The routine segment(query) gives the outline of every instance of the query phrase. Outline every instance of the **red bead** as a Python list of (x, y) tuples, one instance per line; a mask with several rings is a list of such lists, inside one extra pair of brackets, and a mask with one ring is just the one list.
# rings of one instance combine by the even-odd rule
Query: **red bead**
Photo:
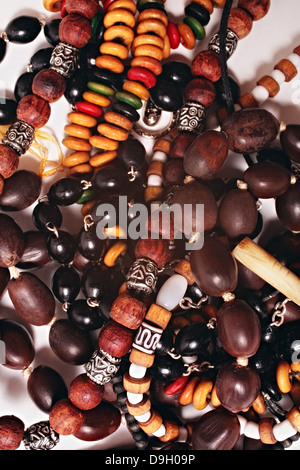
[(88, 114), (96, 118), (98, 118), (102, 116), (103, 114), (103, 110), (102, 108), (98, 106), (93, 104), (94, 103), (89, 103), (85, 101), (81, 101), (76, 103), (76, 110), (83, 113)]
[(168, 260), (169, 256), (169, 245), (167, 239), (139, 239), (136, 245), (135, 252), (135, 256), (138, 260), (138, 258), (146, 258), (150, 259), (157, 264), (158, 268), (162, 268)]
[(86, 374), (80, 374), (71, 382), (69, 390), (69, 399), (74, 406), (82, 410), (89, 410), (94, 408), (100, 404), (103, 398), (104, 392), (104, 386), (97, 384), (90, 380)]
[(87, 45), (92, 35), (92, 30), (90, 22), (88, 19), (80, 15), (74, 14), (69, 14), (61, 20), (59, 27), (59, 36), (61, 41), (74, 46), (79, 49)]
[(103, 4), (103, 9), (105, 13), (107, 12), (109, 7), (116, 1), (114, 0), (105, 0)]
[(173, 22), (169, 21), (167, 29), (167, 33), (169, 38), (171, 49), (176, 49), (179, 47), (180, 43), (180, 35), (177, 27)]
[(85, 2), (82, 2), (82, 0), (66, 0), (66, 9), (69, 15), (70, 14), (77, 14), (83, 16), (88, 19), (90, 20), (97, 14), (99, 7), (99, 1), (97, 0), (85, 0)]
[(149, 89), (154, 87), (156, 84), (156, 78), (154, 74), (148, 70), (142, 67), (134, 67), (130, 68), (127, 75), (129, 80), (141, 82)]
[(17, 108), (17, 118), (28, 123), (36, 129), (42, 128), (48, 121), (50, 117), (51, 111), (50, 105), (47, 101), (40, 97), (33, 94), (24, 96), (20, 101)]
[(0, 417), (0, 451), (7, 450), (9, 451), (18, 449), (22, 441), (23, 436), (25, 427), (23, 421), (16, 417), (12, 415), (8, 415)]
[(61, 9), (60, 14), (61, 12), (61, 17), (63, 18), (68, 14), (66, 8), (66, 0), (63, 0), (62, 2)]
[(109, 354), (117, 358), (122, 357), (128, 353), (132, 346), (134, 331), (127, 328), (116, 322), (111, 320), (101, 329), (98, 343), (99, 347)]
[(181, 391), (187, 383), (189, 379), (189, 376), (184, 376), (177, 378), (177, 379), (165, 386), (164, 391), (166, 395), (174, 395)]

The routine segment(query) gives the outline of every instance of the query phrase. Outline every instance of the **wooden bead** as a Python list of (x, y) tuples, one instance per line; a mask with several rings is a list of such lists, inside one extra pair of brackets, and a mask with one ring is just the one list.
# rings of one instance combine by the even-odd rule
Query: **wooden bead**
[(257, 102), (251, 93), (247, 93), (245, 94), (239, 98), (238, 102), (243, 109), (252, 108), (256, 108), (258, 107), (258, 103)]
[(156, 36), (149, 34), (139, 34), (134, 40), (132, 44), (132, 53), (134, 54), (135, 49), (140, 46), (145, 45), (151, 45), (161, 48), (159, 49), (163, 49), (164, 45), (164, 43), (163, 39), (158, 36)]
[(194, 392), (196, 388), (200, 381), (200, 378), (196, 376), (197, 377), (194, 377), (190, 380), (189, 381), (183, 389), (180, 395), (179, 402), (182, 406), (186, 406), (191, 404), (193, 402), (193, 398)]
[(155, 175), (162, 176), (163, 172), (164, 165), (163, 162), (156, 161), (152, 161), (149, 166), (147, 172), (147, 176), (154, 174)]
[(112, 42), (105, 42), (101, 44), (100, 49), (101, 54), (106, 55), (110, 55), (116, 57), (117, 57), (122, 60), (123, 60), (127, 59), (129, 52), (127, 47), (121, 44), (119, 44)]
[(194, 408), (198, 410), (202, 410), (206, 407), (209, 402), (209, 396), (213, 388), (213, 382), (205, 379), (200, 381), (198, 385), (196, 387), (193, 394), (193, 404)]
[(160, 414), (154, 410), (152, 409), (150, 418), (147, 422), (143, 423), (139, 423), (141, 428), (144, 432), (148, 434), (152, 434), (158, 430), (162, 424), (163, 420)]
[(98, 343), (99, 347), (108, 353), (115, 357), (121, 357), (128, 353), (131, 348), (133, 339), (133, 331), (116, 322), (112, 320), (107, 322), (100, 332), (99, 337)]
[(244, 38), (250, 33), (252, 28), (253, 22), (251, 15), (245, 10), (241, 8), (232, 8), (229, 15), (228, 24), (228, 28), (232, 30), (238, 37), (240, 39)]
[(216, 388), (216, 386), (214, 386), (212, 391), (211, 394), (211, 403), (214, 408), (217, 408), (221, 406), (221, 403), (217, 395)]
[(127, 10), (131, 11), (131, 13), (135, 15), (137, 11), (137, 8), (135, 4), (132, 0), (116, 0), (108, 7), (107, 11), (110, 11), (116, 9), (123, 8)]
[(80, 15), (86, 18), (91, 20), (97, 13), (99, 8), (99, 2), (96, 0), (85, 0), (87, 1), (83, 2), (80, 0), (66, 0), (65, 7), (69, 15), (70, 14), (75, 14)]
[(174, 422), (169, 420), (165, 420), (163, 424), (164, 424), (166, 430), (165, 435), (159, 438), (161, 442), (168, 442), (175, 441), (179, 436), (179, 428), (178, 424)]
[(67, 125), (64, 127), (65, 133), (73, 137), (76, 137), (80, 139), (88, 140), (92, 137), (92, 133), (91, 130), (85, 127), (75, 124), (70, 124), (72, 125)]
[(69, 399), (62, 399), (55, 404), (51, 410), (49, 416), (49, 421), (51, 426), (58, 434), (63, 435), (71, 435), (76, 433), (80, 428), (83, 423), (84, 417), (83, 413), (73, 405)]
[(166, 35), (164, 39), (163, 57), (163, 59), (166, 59), (170, 57), (171, 52), (171, 48), (170, 41), (168, 35)]
[(68, 118), (70, 122), (86, 127), (91, 128), (95, 127), (97, 124), (97, 119), (94, 117), (84, 113), (78, 112), (72, 112), (68, 114)]
[(141, 416), (151, 410), (151, 402), (148, 396), (144, 395), (143, 399), (140, 403), (136, 404), (131, 404), (127, 399), (127, 407), (129, 414), (136, 417)]
[(296, 55), (300, 55), (300, 45), (296, 47), (293, 51), (293, 53), (298, 54)]
[(133, 127), (133, 123), (126, 117), (120, 114), (115, 112), (110, 111), (106, 113), (104, 117), (105, 121), (113, 125), (115, 125), (124, 129), (129, 132), (131, 131)]
[(179, 23), (177, 26), (180, 36), (180, 41), (183, 46), (184, 47), (189, 50), (193, 50), (195, 48), (196, 44), (196, 39), (194, 34), (190, 26), (185, 23)]
[(105, 42), (106, 41), (114, 41), (115, 39), (119, 39), (122, 43), (124, 45), (128, 47), (131, 47), (131, 45), (134, 39), (134, 31), (129, 27), (125, 25), (119, 24), (120, 25), (116, 25), (112, 26), (105, 31), (103, 37)]
[(293, 63), (286, 59), (282, 59), (274, 68), (275, 70), (279, 70), (280, 71), (284, 74), (286, 82), (290, 82), (292, 80), (296, 77), (298, 73), (297, 69)]
[(111, 56), (107, 55), (96, 57), (95, 64), (97, 67), (107, 69), (115, 73), (121, 74), (124, 70), (124, 66), (122, 62), (116, 57)]
[(279, 92), (280, 91), (280, 87), (278, 83), (271, 77), (267, 75), (265, 76), (263, 76), (257, 83), (258, 86), (262, 86), (267, 89), (270, 98), (274, 98)]
[(59, 74), (54, 70), (50, 69), (43, 69), (34, 77), (32, 85), (32, 90), (34, 94), (39, 96), (50, 103), (53, 103), (57, 101), (64, 95), (66, 84), (64, 77)]
[(117, 150), (119, 146), (119, 142), (118, 141), (114, 141), (105, 137), (96, 135), (91, 137), (90, 142), (91, 145), (97, 148), (104, 150), (112, 151)]
[(260, 438), (263, 444), (270, 445), (274, 445), (277, 441), (273, 433), (273, 428), (276, 423), (275, 419), (271, 418), (262, 418), (259, 422), (259, 430)]
[[(127, 250), (127, 245), (126, 243), (122, 241), (118, 241), (111, 247), (105, 255), (103, 261), (106, 266), (111, 267), (115, 266), (120, 258), (124, 256)], [(121, 323), (120, 320), (119, 323)]]
[(171, 145), (171, 142), (165, 139), (160, 139), (158, 140), (157, 140), (153, 147), (153, 152), (159, 151), (163, 152), (167, 155), (169, 154)]
[(71, 150), (79, 151), (88, 152), (92, 149), (92, 145), (87, 141), (82, 139), (80, 139), (73, 137), (67, 137), (62, 140), (63, 145)]
[(292, 425), (297, 431), (298, 432), (300, 432), (300, 412), (298, 408), (296, 407), (295, 407), (287, 413), (287, 418)]
[(167, 326), (168, 325), (172, 315), (172, 313), (168, 310), (156, 304), (152, 304), (149, 309), (146, 315), (146, 318), (149, 322), (154, 324), (158, 326), (164, 330)]
[(113, 303), (111, 309), (111, 319), (130, 329), (135, 330), (140, 326), (146, 314), (146, 305), (141, 301), (127, 294), (119, 295)]
[(121, 128), (105, 123), (101, 123), (97, 128), (98, 132), (105, 137), (115, 141), (126, 141), (128, 138), (128, 132)]
[(100, 404), (103, 398), (104, 394), (104, 386), (99, 385), (90, 380), (86, 374), (82, 374), (73, 379), (70, 385), (69, 392), (69, 399), (74, 406), (82, 410), (89, 410), (94, 408)]
[(9, 451), (18, 449), (22, 441), (23, 436), (25, 427), (23, 422), (18, 418), (14, 416), (0, 416), (0, 451)]
[(194, 2), (200, 5), (204, 8), (210, 13), (208, 14), (212, 14), (214, 10), (214, 6), (212, 0), (193, 0)]
[(157, 9), (153, 8), (148, 8), (140, 13), (138, 21), (141, 23), (142, 22), (149, 19), (154, 20), (152, 19), (158, 20), (163, 23), (167, 28), (168, 24), (168, 19), (167, 15), (163, 12)]
[(261, 394), (259, 394), (256, 400), (253, 402), (252, 406), (255, 412), (260, 415), (264, 414), (266, 410), (266, 406), (263, 398)]
[(135, 81), (127, 80), (124, 84), (122, 89), (137, 96), (142, 100), (147, 101), (150, 97), (150, 93), (148, 89), (143, 85), (140, 83)]
[(101, 167), (114, 160), (117, 156), (117, 151), (104, 151), (106, 152), (96, 154), (91, 157), (89, 162), (91, 166), (95, 167), (96, 168)]
[(43, 5), (46, 10), (52, 12), (59, 12), (61, 9), (62, 1), (60, 0), (43, 0)]
[(215, 7), (218, 8), (224, 8), (226, 1), (227, 0), (212, 0)]
[(135, 27), (135, 16), (129, 11), (122, 8), (118, 8), (120, 9), (115, 9), (110, 11), (104, 16), (103, 21), (104, 27), (107, 29), (115, 25), (120, 23), (125, 25), (132, 29)]
[(283, 393), (288, 393), (291, 391), (292, 387), (292, 382), (290, 378), (290, 374), (291, 370), (290, 365), (288, 362), (284, 361), (280, 361), (280, 362), (277, 367), (276, 376), (277, 383), (279, 390)]
[(161, 21), (156, 19), (152, 19), (151, 18), (144, 20), (138, 24), (136, 29), (137, 35), (147, 34), (148, 33), (153, 34), (153, 33), (157, 35), (161, 38), (164, 39), (167, 33), (167, 30), (165, 24)]
[(148, 70), (154, 74), (156, 76), (160, 75), (162, 72), (162, 65), (160, 61), (151, 57), (143, 56), (137, 56), (139, 57), (134, 57), (131, 62), (131, 67), (142, 67)]
[(201, 76), (208, 79), (214, 83), (218, 81), (221, 77), (221, 71), (219, 55), (216, 52), (207, 50), (208, 51), (203, 51), (197, 54), (192, 63), (191, 69), (193, 76)]
[(158, 268), (163, 267), (167, 261), (169, 256), (168, 244), (167, 240), (161, 239), (156, 240), (146, 239), (139, 239), (136, 245), (135, 254), (136, 258), (143, 258), (145, 257), (150, 259), (157, 264)]
[(164, 194), (164, 188), (157, 186), (153, 186), (151, 187), (147, 187), (145, 191), (145, 202), (150, 203), (148, 202), (155, 201), (162, 201)]
[(182, 260), (175, 266), (174, 271), (179, 274), (180, 274), (185, 277), (188, 282), (189, 285), (193, 285), (195, 281), (193, 276), (190, 264), (190, 262), (186, 260)]
[(59, 27), (59, 36), (61, 41), (74, 46), (79, 49), (87, 45), (92, 35), (92, 30), (91, 25), (89, 20), (80, 15), (76, 14), (69, 14), (61, 20)]
[(145, 353), (133, 347), (130, 353), (130, 357), (129, 358), (130, 362), (131, 362), (137, 365), (143, 366), (149, 368), (153, 365), (155, 356), (155, 354), (150, 355), (150, 354)]
[(135, 57), (146, 56), (150, 57), (159, 61), (162, 61), (163, 57), (163, 53), (161, 49), (156, 46), (148, 45), (143, 45), (139, 46), (135, 49), (134, 54)]
[(93, 169), (90, 164), (86, 163), (85, 164), (81, 164), (76, 166), (77, 167), (70, 168), (67, 172), (67, 176), (76, 176), (85, 175), (93, 172)]
[(251, 15), (254, 21), (257, 21), (261, 19), (266, 15), (269, 10), (270, 6), (270, 0), (239, 0), (238, 5), (238, 7), (242, 8), (248, 11)]
[(66, 157), (63, 162), (64, 167), (67, 168), (72, 168), (75, 166), (85, 163), (89, 162), (90, 155), (89, 152), (74, 152)]
[(11, 176), (17, 171), (19, 164), (19, 157), (17, 153), (10, 147), (2, 144), (0, 144), (0, 175), (5, 179), (9, 178)]
[(36, 95), (32, 94), (33, 95), (27, 95), (21, 99), (18, 105), (17, 110), (17, 118), (26, 122), (32, 126), (36, 129), (42, 128), (48, 121), (50, 117), (51, 111), (50, 105), (47, 101), (40, 97)]
[(146, 376), (141, 379), (136, 379), (130, 376), (128, 372), (126, 372), (123, 379), (123, 383), (124, 389), (128, 392), (136, 394), (144, 394), (148, 392), (150, 388), (151, 378), (149, 375), (144, 375)]
[(110, 106), (111, 102), (110, 99), (105, 96), (95, 92), (90, 91), (86, 91), (83, 95), (83, 99), (90, 103), (94, 104), (94, 105), (102, 107), (106, 107)]

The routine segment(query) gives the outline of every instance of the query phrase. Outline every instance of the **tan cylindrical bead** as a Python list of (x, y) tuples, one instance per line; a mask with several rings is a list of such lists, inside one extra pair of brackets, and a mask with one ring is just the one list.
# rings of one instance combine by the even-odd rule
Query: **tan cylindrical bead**
[(168, 420), (167, 420), (163, 422), (165, 423), (164, 424), (166, 431), (165, 435), (159, 438), (161, 442), (169, 442), (174, 441), (178, 438), (179, 434), (179, 428), (178, 424), (172, 421)]
[(172, 315), (172, 313), (168, 310), (156, 304), (152, 304), (147, 313), (145, 318), (150, 322), (158, 326), (164, 330), (167, 326), (168, 325)]
[(151, 410), (151, 402), (148, 396), (146, 394), (143, 399), (140, 403), (136, 404), (131, 404), (127, 399), (127, 408), (130, 415), (135, 416), (141, 416)]
[(148, 354), (138, 350), (137, 349), (133, 347), (130, 354), (129, 361), (137, 365), (143, 366), (147, 368), (149, 368), (153, 365), (155, 356), (154, 354)]
[(294, 428), (295, 429), (296, 429), (299, 434), (300, 430), (300, 413), (299, 408), (295, 407), (287, 413), (287, 418)]
[(147, 375), (141, 379), (136, 379), (130, 376), (129, 373), (125, 373), (123, 380), (123, 385), (125, 390), (128, 392), (136, 394), (144, 394), (148, 392), (150, 387), (151, 381), (151, 376)]
[(156, 432), (159, 429), (163, 422), (163, 420), (160, 414), (154, 410), (152, 408), (151, 412), (151, 416), (149, 420), (147, 422), (143, 423), (139, 423), (140, 427), (144, 432), (148, 434), (152, 434)]
[(277, 441), (273, 433), (273, 428), (276, 423), (274, 419), (272, 418), (262, 418), (259, 422), (259, 430), (260, 438), (263, 444), (270, 445), (274, 445)]

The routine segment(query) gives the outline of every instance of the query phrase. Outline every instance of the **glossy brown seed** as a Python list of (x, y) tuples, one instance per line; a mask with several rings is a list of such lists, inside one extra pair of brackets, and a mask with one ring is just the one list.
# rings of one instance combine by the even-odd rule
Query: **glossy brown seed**
[(240, 40), (244, 38), (251, 32), (253, 24), (253, 20), (251, 15), (247, 11), (242, 8), (232, 8), (229, 16), (228, 23), (228, 28), (233, 31), (237, 35)]
[(0, 144), (0, 173), (2, 177), (2, 186), (3, 184), (3, 178), (4, 179), (11, 177), (17, 170), (19, 165), (19, 157), (17, 153), (10, 147), (2, 144)]
[(70, 13), (81, 15), (87, 18), (87, 19), (91, 19), (95, 16), (99, 9), (99, 4), (98, 0), (86, 0), (84, 3), (80, 0), (66, 0), (65, 8), (69, 15)]
[(199, 135), (192, 144), (187, 151), (184, 158), (184, 166), (185, 172), (189, 175), (202, 180), (208, 180), (214, 178), (223, 166), (228, 155), (228, 140), (224, 133), (213, 130), (208, 130)]
[(280, 138), (281, 144), (283, 149), (290, 159), (300, 164), (300, 124), (290, 124), (286, 126), (285, 130), (280, 133)]
[(49, 413), (56, 402), (68, 397), (68, 390), (64, 381), (60, 374), (55, 370), (45, 365), (36, 366), (28, 378), (27, 385), (27, 391), (30, 397), (38, 408), (44, 412)]
[[(190, 236), (196, 233), (208, 232), (214, 228), (217, 222), (218, 213), (218, 209), (216, 201), (212, 192), (207, 186), (197, 181), (193, 181), (180, 187), (173, 198), (172, 203), (175, 207), (176, 203), (180, 206), (181, 212), (175, 213), (174, 218), (175, 228), (184, 232), (186, 236)], [(201, 217), (199, 217), (199, 208), (201, 204), (204, 209), (204, 225)]]
[(237, 265), (228, 248), (219, 240), (208, 235), (204, 240), (204, 245), (202, 249), (193, 251), (191, 253), (191, 267), (194, 278), (199, 288), (208, 295), (215, 297), (219, 297), (229, 292), (233, 292), (237, 285), (237, 275), (238, 277)]
[(193, 133), (187, 132), (180, 132), (176, 137), (171, 143), (169, 155), (169, 158), (184, 158), (186, 152), (197, 136)]
[(43, 69), (34, 77), (32, 85), (32, 89), (33, 93), (39, 96), (49, 103), (53, 103), (57, 101), (64, 95), (66, 87), (66, 82), (63, 76), (54, 70), (50, 69)]
[(91, 25), (89, 20), (80, 15), (76, 14), (69, 14), (62, 19), (59, 26), (59, 35), (61, 41), (74, 46), (79, 49), (86, 46), (91, 37), (92, 33)]
[(247, 184), (249, 189), (255, 197), (263, 199), (275, 198), (285, 193), (289, 189), (291, 177), (290, 172), (281, 165), (268, 161), (265, 162), (258, 162), (248, 168), (244, 173), (244, 179)]
[(191, 439), (192, 445), (194, 450), (232, 450), (240, 436), (240, 426), (238, 418), (234, 415), (221, 408), (206, 412), (193, 426)]
[(5, 344), (5, 361), (4, 366), (11, 369), (20, 370), (27, 368), (32, 362), (35, 356), (35, 351), (32, 338), (28, 331), (25, 327), (14, 321), (9, 319), (0, 319), (0, 338)]
[(90, 358), (95, 348), (89, 332), (80, 329), (73, 324), (67, 319), (58, 319), (51, 327), (49, 335), (49, 344), (53, 352), (63, 361), (69, 364), (76, 365), (81, 365), (87, 362)]
[(163, 183), (166, 188), (175, 185), (182, 185), (184, 181), (186, 174), (184, 168), (183, 161), (184, 160), (176, 158), (178, 159), (169, 159), (167, 163), (164, 165), (163, 170)]
[(40, 326), (49, 324), (55, 315), (55, 300), (53, 294), (43, 281), (40, 280), (35, 274), (26, 272), (19, 273), (19, 277), (11, 279), (8, 286), (8, 292), (11, 300), (18, 314), (31, 325)]
[(130, 329), (135, 330), (139, 327), (143, 320), (147, 311), (147, 307), (145, 303), (128, 294), (120, 294), (113, 303), (111, 309), (111, 319), (117, 322)]
[(239, 299), (236, 299), (225, 303), (218, 311), (217, 318), (217, 331), (219, 339), (224, 349), (233, 357), (243, 357), (248, 358), (254, 355), (257, 351), (259, 347), (261, 339), (261, 331), (259, 318), (252, 308), (244, 301)]
[(191, 69), (193, 76), (202, 77), (207, 79), (214, 83), (218, 81), (221, 77), (222, 73), (221, 74), (221, 69), (219, 56), (215, 51), (206, 50), (201, 52), (196, 55), (192, 62)]
[(263, 109), (254, 108), (250, 109), (245, 109), (231, 114), (223, 121), (221, 129), (227, 135), (229, 142), (229, 148), (234, 152), (244, 154), (249, 154), (254, 153), (270, 145), (277, 137), (279, 130), (279, 121), (268, 111)]
[(239, 0), (238, 5), (239, 8), (242, 8), (248, 11), (251, 15), (254, 21), (257, 21), (261, 19), (268, 13), (270, 6), (270, 0)]
[(226, 194), (221, 202), (219, 208), (219, 224), (224, 232), (230, 239), (237, 240), (245, 236), (250, 235), (253, 233), (257, 225), (258, 213), (255, 199), (249, 191), (240, 189), (235, 189)]
[(184, 91), (184, 95), (185, 101), (193, 101), (202, 104), (205, 108), (209, 108), (214, 103), (216, 96), (216, 92), (214, 84), (209, 80), (200, 77), (192, 79), (186, 87)]
[(47, 237), (45, 233), (38, 231), (29, 231), (24, 233), (25, 247), (23, 254), (20, 260), (17, 265), (17, 268), (26, 270), (31, 269), (40, 268), (52, 262), (52, 259), (49, 255), (47, 248)]
[(133, 331), (123, 326), (116, 322), (111, 320), (112, 321), (107, 322), (105, 326), (100, 331), (98, 344), (100, 348), (115, 357), (121, 357), (128, 353), (132, 346), (133, 339), (134, 335)]
[(32, 95), (27, 95), (21, 99), (18, 105), (17, 110), (17, 118), (26, 122), (32, 126), (36, 129), (43, 128), (41, 127), (45, 126), (49, 119), (50, 118), (51, 110), (49, 103), (45, 100), (37, 95), (31, 94)]
[(266, 282), (241, 263), (237, 261), (238, 269), (238, 286), (237, 286), (239, 290), (259, 290), (264, 286)]
[(89, 379), (89, 377), (85, 374), (81, 374), (74, 379), (71, 383), (69, 389), (69, 399), (73, 404), (73, 405), (82, 410), (89, 410), (94, 408), (100, 404), (103, 398), (104, 394), (104, 385), (99, 385)]
[(8, 269), (6, 268), (2, 268), (1, 266), (0, 271), (0, 299), (1, 299), (5, 292), (7, 288), (10, 278), (10, 274)]
[(80, 429), (75, 433), (75, 437), (81, 440), (86, 441), (98, 441), (103, 439), (113, 434), (120, 427), (121, 421), (121, 415), (120, 411), (109, 403), (102, 402), (94, 409), (83, 412), (84, 420), (82, 425)]
[(295, 184), (291, 185), (287, 192), (276, 199), (276, 210), (278, 218), (285, 228), (294, 232), (300, 232), (300, 183), (298, 182)]
[(136, 259), (141, 258), (148, 258), (155, 262), (159, 268), (163, 267), (167, 261), (169, 256), (169, 252), (168, 241), (163, 239), (139, 239), (136, 245), (135, 250), (135, 255)]
[(0, 267), (11, 267), (16, 265), (21, 258), (24, 252), (25, 246), (24, 235), (21, 229), (17, 223), (9, 216), (4, 214), (0, 214)]
[(34, 203), (39, 197), (41, 190), (41, 177), (34, 172), (24, 170), (20, 170), (16, 172), (9, 178), (5, 180), (4, 189), (0, 197), (0, 205), (2, 210), (11, 211), (18, 211), (26, 209)]
[(72, 435), (76, 433), (80, 428), (83, 422), (83, 413), (72, 404), (69, 399), (62, 399), (55, 404), (51, 410), (49, 416), (49, 421), (51, 426), (58, 434), (63, 435)]
[(259, 376), (254, 370), (247, 366), (240, 366), (236, 363), (228, 363), (223, 366), (218, 373), (216, 380), (216, 393), (223, 407), (233, 413), (238, 413), (250, 407), (257, 397), (260, 391), (261, 385), (261, 381)]
[(25, 426), (23, 422), (18, 418), (14, 416), (0, 416), (0, 451), (10, 451), (18, 449), (21, 444), (24, 432)]

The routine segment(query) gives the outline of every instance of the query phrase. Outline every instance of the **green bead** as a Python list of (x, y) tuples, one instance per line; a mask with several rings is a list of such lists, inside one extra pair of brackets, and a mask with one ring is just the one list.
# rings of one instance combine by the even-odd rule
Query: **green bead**
[(87, 84), (87, 88), (92, 91), (105, 96), (113, 96), (114, 94), (114, 90), (110, 87), (101, 83), (90, 81)]
[(143, 105), (141, 100), (135, 95), (129, 92), (119, 91), (121, 92), (117, 92), (115, 96), (117, 100), (124, 103), (129, 105), (135, 109), (137, 110), (142, 108)]
[(77, 202), (77, 204), (84, 204), (95, 199), (96, 194), (95, 193), (93, 190), (89, 189), (84, 191), (81, 197)]
[(92, 38), (96, 32), (99, 25), (103, 18), (101, 14), (98, 13), (92, 18), (90, 24), (91, 22), (92, 34)]
[(189, 26), (192, 30), (197, 40), (202, 40), (205, 38), (206, 34), (205, 30), (201, 23), (196, 19), (190, 16), (188, 16), (184, 18), (183, 22)]

